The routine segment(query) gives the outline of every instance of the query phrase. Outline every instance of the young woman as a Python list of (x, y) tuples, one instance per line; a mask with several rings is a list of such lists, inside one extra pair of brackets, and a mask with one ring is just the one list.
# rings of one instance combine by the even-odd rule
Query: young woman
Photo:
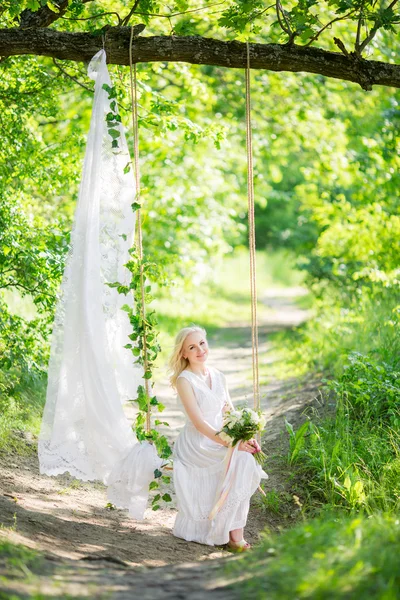
[(247, 550), (251, 546), (243, 539), (243, 529), (247, 520), (250, 498), (259, 486), (261, 477), (267, 477), (252, 455), (259, 447), (255, 439), (240, 443), (236, 452), (227, 457), (228, 445), (218, 434), (222, 426), (224, 411), (233, 407), (226, 385), (225, 376), (217, 369), (206, 366), (209, 351), (205, 331), (199, 327), (188, 327), (181, 330), (176, 337), (175, 347), (170, 360), (171, 384), (178, 392), (187, 420), (174, 445), (174, 467), (173, 476), (178, 506), (178, 512), (173, 531), (174, 535), (183, 539), (209, 545), (228, 544), (232, 549)]

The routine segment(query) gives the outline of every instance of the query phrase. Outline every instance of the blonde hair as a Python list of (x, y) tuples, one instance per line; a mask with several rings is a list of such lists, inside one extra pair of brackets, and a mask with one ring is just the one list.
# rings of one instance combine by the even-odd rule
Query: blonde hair
[(178, 377), (183, 370), (188, 366), (189, 362), (188, 358), (183, 358), (182, 353), (183, 345), (188, 335), (195, 332), (198, 332), (202, 334), (206, 337), (206, 331), (202, 327), (194, 326), (185, 327), (180, 330), (176, 336), (174, 348), (169, 360), (169, 371), (171, 372), (170, 381), (172, 387), (175, 388)]

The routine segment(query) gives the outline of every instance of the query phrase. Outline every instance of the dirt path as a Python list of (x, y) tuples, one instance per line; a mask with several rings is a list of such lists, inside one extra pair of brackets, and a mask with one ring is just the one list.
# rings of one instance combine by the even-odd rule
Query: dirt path
[[(217, 597), (233, 597), (224, 591), (227, 581), (218, 579), (216, 568), (231, 555), (224, 550), (186, 542), (172, 536), (171, 531), (176, 512), (174, 506), (154, 512), (149, 509), (144, 522), (136, 522), (128, 518), (125, 511), (106, 509), (104, 486), (98, 483), (82, 483), (66, 475), (53, 478), (39, 475), (36, 453), (29, 457), (9, 456), (0, 458), (0, 536), (44, 553), (40, 565), (32, 568), (33, 578), (12, 576), (3, 588), (5, 596), (28, 597), (37, 592), (46, 597), (75, 598), (88, 596), (99, 598), (131, 598), (134, 592), (144, 598), (203, 598), (206, 591), (212, 589)], [(266, 525), (275, 528), (296, 518), (296, 507), (291, 500), (293, 485), (281, 454), (287, 451), (284, 435), (284, 415), (295, 424), (300, 420), (303, 408), (315, 398), (316, 383), (311, 381), (299, 391), (297, 381), (273, 381), (262, 388), (263, 406), (269, 419), (263, 446), (269, 456), (268, 469), (270, 477), (264, 489), (277, 491), (280, 505), (266, 511), (259, 494), (254, 495), (245, 538), (256, 544), (260, 532)], [(236, 323), (220, 331), (210, 340), (211, 352), (210, 362), (226, 374), (234, 403), (251, 395), (251, 349), (248, 325)], [(307, 313), (297, 308), (294, 299), (300, 290), (271, 291), (264, 300), (269, 309), (260, 329), (260, 353), (262, 362), (275, 360), (268, 333), (281, 328), (297, 325), (307, 317)], [(164, 414), (171, 427), (168, 433), (173, 442), (182, 424), (182, 412), (162, 377), (156, 393), (167, 407)], [(0, 575), (6, 575), (6, 564), (0, 560)]]

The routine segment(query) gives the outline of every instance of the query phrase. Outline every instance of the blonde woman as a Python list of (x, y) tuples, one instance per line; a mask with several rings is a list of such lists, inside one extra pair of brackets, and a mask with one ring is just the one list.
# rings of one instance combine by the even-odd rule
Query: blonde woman
[(209, 352), (205, 329), (195, 326), (182, 329), (177, 335), (174, 350), (170, 359), (171, 385), (176, 389), (186, 416), (186, 422), (174, 445), (174, 485), (177, 497), (178, 511), (173, 531), (174, 535), (183, 539), (209, 545), (227, 545), (233, 550), (247, 550), (251, 546), (244, 540), (243, 530), (247, 520), (250, 498), (259, 486), (261, 477), (267, 477), (252, 455), (259, 447), (255, 439), (240, 443), (233, 455), (228, 457), (228, 444), (217, 434), (222, 425), (224, 411), (228, 408), (233, 408), (226, 384), (225, 376), (217, 369), (206, 366)]

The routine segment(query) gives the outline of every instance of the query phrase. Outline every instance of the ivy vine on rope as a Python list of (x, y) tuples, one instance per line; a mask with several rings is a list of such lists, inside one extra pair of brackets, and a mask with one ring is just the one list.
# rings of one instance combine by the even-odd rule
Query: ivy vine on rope
[[(133, 307), (126, 303), (121, 308), (127, 313), (132, 329), (128, 336), (131, 341), (124, 346), (132, 353), (134, 363), (142, 366), (144, 383), (138, 386), (136, 398), (129, 401), (136, 404), (138, 411), (135, 421), (132, 427), (139, 442), (148, 441), (155, 445), (158, 455), (167, 462), (171, 455), (172, 451), (166, 436), (162, 434), (155, 428), (160, 425), (169, 426), (168, 422), (155, 418), (153, 428), (151, 424), (151, 414), (154, 410), (161, 414), (165, 407), (152, 392), (153, 366), (161, 349), (158, 339), (158, 323), (155, 310), (147, 310), (154, 298), (151, 292), (151, 281), (164, 282), (164, 278), (160, 268), (156, 263), (145, 258), (143, 254), (141, 239), (141, 205), (137, 186), (137, 194), (135, 200), (131, 205), (133, 212), (137, 213), (138, 234), (135, 241), (129, 251), (129, 261), (124, 265), (130, 274), (130, 281), (126, 283), (117, 282), (109, 283), (109, 287), (116, 288), (118, 293), (125, 295), (132, 293), (134, 302)], [(112, 151), (116, 153), (120, 152), (118, 141), (120, 134), (118, 125), (121, 121), (120, 117), (117, 112), (117, 94), (115, 88), (104, 83), (103, 87), (108, 94), (110, 102), (110, 111), (106, 116), (108, 132), (112, 140)], [(159, 510), (161, 500), (170, 503), (172, 499), (169, 493), (161, 493), (161, 484), (170, 484), (172, 478), (157, 468), (154, 472), (154, 479), (149, 486), (149, 490), (160, 490), (152, 497), (152, 510)], [(131, 162), (124, 167), (124, 174), (130, 170)], [(137, 147), (134, 158), (137, 162)]]

